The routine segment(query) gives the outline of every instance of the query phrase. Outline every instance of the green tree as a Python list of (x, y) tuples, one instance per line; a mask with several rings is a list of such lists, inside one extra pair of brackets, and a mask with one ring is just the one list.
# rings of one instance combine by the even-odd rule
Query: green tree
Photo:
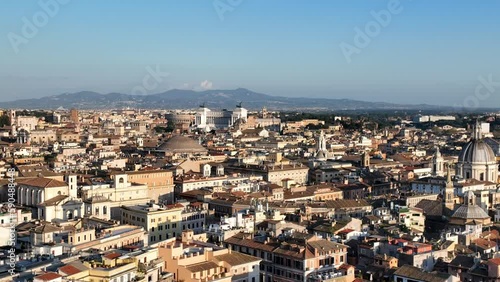
[(175, 128), (175, 123), (174, 125), (173, 121), (168, 121), (167, 124), (166, 131), (169, 132), (173, 132)]
[(0, 127), (1, 127), (5, 126), (10, 125), (10, 119), (8, 115), (4, 115), (0, 116)]
[(173, 132), (175, 128), (175, 124), (171, 121), (168, 121), (166, 127), (158, 126), (157, 125), (154, 129), (156, 133), (168, 133)]
[(57, 154), (56, 153), (52, 153), (54, 154), (46, 155), (44, 157), (44, 161), (47, 163), (52, 163), (56, 160), (57, 156)]

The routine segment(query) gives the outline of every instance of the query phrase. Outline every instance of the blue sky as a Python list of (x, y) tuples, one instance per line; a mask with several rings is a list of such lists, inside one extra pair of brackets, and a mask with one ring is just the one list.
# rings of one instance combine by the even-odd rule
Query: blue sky
[[(194, 0), (163, 1), (73, 0), (66, 4), (58, 4), (59, 10), (28, 39), (23, 35), (24, 17), (33, 24), (35, 16), (44, 11), (40, 3), (51, 2), (58, 0), (20, 1), (2, 1), (0, 33), (0, 101), (88, 90), (105, 93), (112, 92), (132, 93), (134, 87), (143, 85), (143, 78), (148, 75), (147, 66), (170, 74), (148, 89), (146, 93), (158, 93), (172, 88), (201, 89), (209, 88), (226, 89), (241, 87), (272, 95), (343, 98), (404, 103), (424, 103), (448, 105), (461, 103), (474, 94), (480, 76), (500, 82), (500, 1), (428, 0), (400, 0), (400, 13), (391, 13), (391, 20), (374, 35), (368, 45), (363, 47), (347, 61), (340, 46), (342, 42), (355, 46), (356, 26), (362, 30), (375, 19), (371, 12), (387, 11), (390, 0), (361, 1), (307, 0)], [(497, 92), (489, 97), (479, 99), (480, 105), (500, 107), (500, 85)], [(229, 8), (220, 17), (213, 5)], [(12, 43), (12, 37), (26, 39), (21, 43)]]

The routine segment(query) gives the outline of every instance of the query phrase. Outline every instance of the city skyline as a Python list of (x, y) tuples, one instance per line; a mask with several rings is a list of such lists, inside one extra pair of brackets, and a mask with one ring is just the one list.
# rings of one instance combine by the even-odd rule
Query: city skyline
[(145, 282), (427, 282), (500, 281), (500, 39), (498, 35), (500, 1), (406, 0), (272, 0), (30, 0), (2, 2), (0, 35), (0, 212), (0, 282), (55, 282), (78, 281)]
[[(485, 107), (500, 107), (500, 96), (492, 94), (500, 82), (499, 61), (495, 51), (500, 47), (500, 40), (492, 35), (500, 20), (494, 15), (499, 5), (497, 1), (468, 2), (441, 1), (432, 5), (432, 9), (423, 1), (358, 1), (350, 3), (319, 1), (313, 6), (303, 1), (292, 2), (234, 1), (221, 0), (200, 2), (188, 1), (151, 1), (149, 5), (126, 0), (117, 5), (111, 2), (55, 1), (5, 2), (1, 14), (5, 23), (0, 29), (4, 37), (0, 44), (4, 68), (0, 72), (0, 102), (84, 91), (95, 91), (100, 93), (151, 94), (174, 89), (235, 89), (241, 87), (275, 96), (333, 98), (347, 98), (356, 100), (390, 102), (404, 104), (465, 105)], [(153, 72), (158, 74), (156, 80), (144, 87), (144, 79)], [(487, 91), (478, 96), (475, 89), (485, 81), (490, 83), (484, 87)], [(36, 32), (26, 33), (30, 24), (35, 26)]]

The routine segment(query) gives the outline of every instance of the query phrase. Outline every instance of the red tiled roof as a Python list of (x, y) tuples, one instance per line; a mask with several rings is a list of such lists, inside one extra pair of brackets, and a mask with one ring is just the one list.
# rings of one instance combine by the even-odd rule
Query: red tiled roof
[(184, 206), (182, 204), (177, 203), (168, 205), (167, 206), (168, 209), (179, 208), (183, 208)]
[(51, 281), (56, 279), (62, 277), (62, 276), (56, 273), (52, 272), (47, 272), (47, 273), (34, 277), (39, 280), (46, 281)]
[(233, 195), (237, 197), (243, 197), (247, 194), (245, 192), (241, 191), (236, 191), (231, 193), (233, 194)]
[(36, 177), (36, 178), (25, 179), (21, 180), (18, 181), (18, 184), (25, 185), (42, 188), (62, 187), (66, 187), (68, 185), (64, 182), (60, 181), (49, 178)]
[(114, 259), (120, 257), (121, 255), (120, 253), (112, 252), (110, 253), (109, 253), (103, 256), (106, 258), (109, 259)]
[(351, 229), (345, 229), (340, 231), (339, 230), (338, 234), (347, 234), (356, 230)]
[(59, 271), (62, 272), (67, 275), (73, 275), (81, 272), (80, 270), (75, 267), (71, 265), (66, 265), (64, 266), (59, 268)]
[(497, 265), (500, 265), (500, 258), (494, 258), (487, 261), (490, 262), (491, 262)]
[(350, 268), (356, 268), (353, 266), (348, 264), (344, 264), (339, 267), (341, 269), (346, 269), (346, 270)]

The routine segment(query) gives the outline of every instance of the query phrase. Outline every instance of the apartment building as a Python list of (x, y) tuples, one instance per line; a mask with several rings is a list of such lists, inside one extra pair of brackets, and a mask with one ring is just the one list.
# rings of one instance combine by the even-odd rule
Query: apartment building
[(263, 177), (263, 180), (270, 182), (272, 184), (276, 184), (281, 185), (284, 180), (292, 180), (298, 184), (304, 184), (308, 182), (309, 168), (301, 163), (297, 164), (293, 164), (269, 165), (245, 165), (228, 167), (229, 171), (241, 173), (247, 175), (259, 175)]
[(145, 232), (144, 228), (137, 226), (124, 224), (126, 225), (118, 226), (106, 229), (99, 233), (96, 233), (94, 237), (87, 237), (87, 240), (80, 234), (82, 242), (78, 242), (76, 237), (74, 237), (73, 248), (74, 251), (86, 250), (92, 248), (103, 250), (117, 249), (132, 245), (139, 246), (148, 246), (148, 240), (147, 235)]
[(152, 244), (171, 238), (175, 238), (176, 236), (180, 236), (182, 227), (181, 225), (182, 217), (182, 211), (184, 210), (184, 206), (180, 204), (169, 205), (167, 206), (154, 204), (150, 203), (145, 205), (125, 206), (121, 206), (121, 220), (122, 224), (131, 224), (143, 227), (148, 232), (149, 238), (149, 243)]
[(223, 186), (224, 182), (227, 180), (227, 176), (214, 176), (214, 177), (202, 175), (203, 174), (198, 174), (192, 173), (194, 174), (187, 174), (176, 178), (174, 182), (175, 184), (175, 194), (178, 195), (185, 192), (194, 190), (206, 187), (212, 187)]
[(208, 207), (208, 203), (195, 202), (195, 203), (190, 204), (184, 208), (181, 214), (182, 220), (181, 225), (183, 230), (193, 230), (195, 234), (201, 233), (205, 230), (206, 224), (206, 220), (208, 216), (209, 212)]
[(176, 281), (196, 282), (211, 281), (231, 282), (229, 281), (244, 282), (256, 282), (261, 281), (259, 278), (259, 265), (262, 259), (261, 258), (237, 252), (227, 248), (223, 248), (216, 245), (197, 240), (192, 231), (184, 231), (180, 240), (172, 240), (159, 246), (159, 254), (165, 261), (165, 270), (174, 273)]
[(302, 233), (294, 233), (289, 236), (279, 240), (274, 238), (251, 238), (250, 234), (241, 233), (229, 238), (224, 241), (224, 246), (235, 251), (254, 256), (262, 259), (260, 266), (260, 281), (266, 282), (271, 281), (309, 281), (326, 274), (330, 277), (337, 277), (348, 276), (354, 280), (354, 267), (347, 266), (347, 250), (348, 246), (325, 240), (313, 235)]
[(399, 223), (407, 227), (412, 233), (423, 234), (425, 230), (425, 220), (426, 218), (422, 209), (414, 207), (409, 208), (403, 208), (399, 210)]
[(57, 135), (55, 131), (48, 129), (50, 130), (32, 130), (30, 133), (31, 144), (51, 144), (57, 141)]

